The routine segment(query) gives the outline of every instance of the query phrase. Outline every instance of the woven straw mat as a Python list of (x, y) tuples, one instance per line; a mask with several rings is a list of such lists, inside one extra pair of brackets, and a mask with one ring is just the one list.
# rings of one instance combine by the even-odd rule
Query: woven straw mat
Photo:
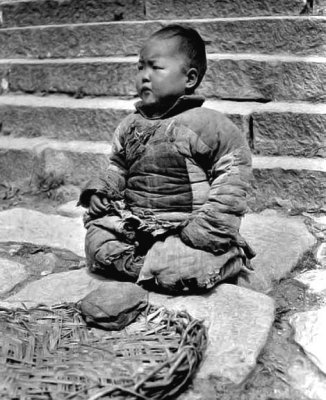
[(10, 310), (0, 307), (0, 399), (11, 400), (54, 400), (83, 399), (92, 400), (109, 398), (122, 399), (175, 399), (190, 381), (201, 361), (207, 342), (206, 330), (202, 322), (194, 319), (186, 312), (172, 312), (165, 309), (149, 306), (134, 323), (120, 332), (106, 331), (87, 327), (79, 310), (74, 305), (63, 304), (50, 308), (41, 306), (31, 309), (20, 309)]

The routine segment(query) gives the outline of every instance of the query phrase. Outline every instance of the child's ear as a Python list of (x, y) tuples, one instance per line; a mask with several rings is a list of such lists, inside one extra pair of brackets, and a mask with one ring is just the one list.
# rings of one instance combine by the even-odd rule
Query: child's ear
[(196, 68), (190, 68), (187, 73), (187, 77), (186, 88), (188, 91), (194, 90), (197, 84), (199, 76), (198, 71)]

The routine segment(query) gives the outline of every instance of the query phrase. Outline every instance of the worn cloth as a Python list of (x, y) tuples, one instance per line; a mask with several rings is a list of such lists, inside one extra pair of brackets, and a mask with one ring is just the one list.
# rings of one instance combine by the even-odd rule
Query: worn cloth
[[(245, 137), (227, 117), (216, 111), (201, 107), (204, 100), (201, 96), (182, 96), (171, 109), (159, 117), (149, 118), (141, 102), (136, 104), (136, 111), (121, 122), (114, 135), (110, 164), (105, 175), (89, 181), (81, 193), (80, 204), (87, 208), (92, 194), (101, 194), (110, 199), (109, 218), (119, 217), (120, 232), (107, 226), (103, 228), (102, 220), (87, 221), (86, 252), (90, 264), (106, 264), (111, 271), (121, 268), (116, 266), (118, 260), (128, 259), (128, 263), (122, 262), (126, 270), (131, 270), (132, 280), (138, 275), (147, 253), (160, 235), (168, 236), (176, 233), (187, 246), (213, 254), (217, 258), (237, 248), (241, 249), (242, 258), (248, 260), (253, 257), (254, 253), (239, 232), (241, 220), (247, 209), (246, 199), (251, 179), (251, 154)], [(139, 225), (128, 227), (125, 213), (139, 219)], [(122, 201), (125, 205), (125, 209), (122, 213), (115, 205)], [(102, 235), (94, 233), (96, 227), (106, 234), (107, 241)], [(134, 237), (130, 239), (126, 236), (125, 231), (134, 231)], [(115, 241), (114, 246), (103, 244)], [(104, 258), (102, 248), (106, 249)]]
[(109, 330), (121, 330), (135, 319), (148, 304), (147, 299), (147, 292), (138, 286), (128, 282), (120, 282), (112, 281), (105, 284), (90, 293), (80, 301), (78, 305), (86, 322), (91, 325)]
[(218, 283), (238, 276), (242, 273), (246, 273), (250, 272), (245, 264), (245, 258), (242, 249), (236, 246), (232, 247), (230, 250), (217, 256), (213, 253), (193, 248), (185, 244), (178, 235), (171, 235), (161, 240), (157, 240), (149, 250), (144, 260), (144, 264), (140, 271), (137, 283), (149, 289), (158, 288), (171, 293), (198, 292), (209, 290)]

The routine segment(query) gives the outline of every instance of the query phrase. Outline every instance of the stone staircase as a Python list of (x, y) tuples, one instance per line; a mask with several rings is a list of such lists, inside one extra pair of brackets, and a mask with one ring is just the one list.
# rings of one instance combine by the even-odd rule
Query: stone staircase
[(134, 81), (138, 49), (150, 33), (173, 21), (197, 28), (207, 44), (208, 58), (208, 71), (199, 92), (207, 97), (206, 106), (226, 113), (246, 133), (254, 155), (254, 174), (256, 180), (250, 202), (251, 210), (257, 210), (286, 203), (288, 208), (320, 210), (325, 208), (326, 179), (325, 145), (326, 115), (326, 15), (326, 5), (324, 0), (304, 2), (300, 0), (212, 0), (203, 2), (199, 0), (126, 0), (118, 2), (107, 0), (39, 0), (19, 1), (1, 0), (0, 5), (0, 167), (2, 180), (20, 186), (34, 183), (37, 176), (57, 175), (67, 183), (80, 185), (93, 174), (106, 168), (112, 134), (120, 119), (132, 111), (136, 96)]

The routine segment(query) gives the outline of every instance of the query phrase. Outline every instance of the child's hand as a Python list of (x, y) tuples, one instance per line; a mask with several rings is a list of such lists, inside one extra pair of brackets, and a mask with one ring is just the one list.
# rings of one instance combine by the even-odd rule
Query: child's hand
[(89, 208), (89, 213), (92, 217), (96, 217), (105, 214), (106, 211), (108, 207), (109, 203), (108, 199), (104, 196), (99, 194), (93, 194), (90, 199)]

